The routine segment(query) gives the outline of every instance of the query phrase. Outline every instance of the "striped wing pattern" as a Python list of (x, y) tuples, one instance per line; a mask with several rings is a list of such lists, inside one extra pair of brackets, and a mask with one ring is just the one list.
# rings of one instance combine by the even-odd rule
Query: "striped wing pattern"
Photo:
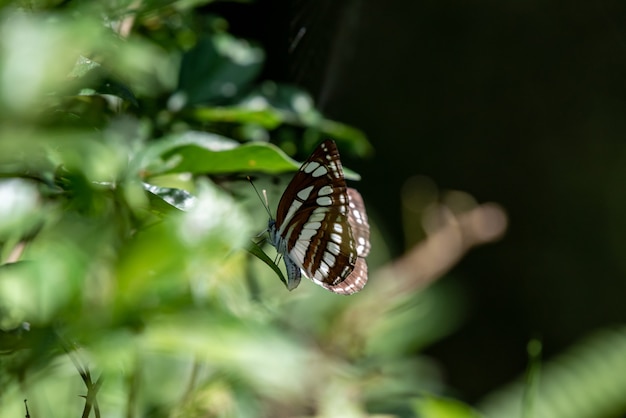
[(301, 270), (317, 284), (335, 293), (348, 295), (360, 291), (367, 281), (367, 268), (364, 258), (370, 251), (369, 228), (362, 198), (356, 190), (346, 187), (342, 166), (335, 143), (331, 139), (322, 143), (302, 165), (288, 186), (281, 199), (278, 206), (276, 219), (269, 222), (270, 240), (279, 253), (283, 255), (287, 269), (289, 290), (294, 289), (300, 282)]

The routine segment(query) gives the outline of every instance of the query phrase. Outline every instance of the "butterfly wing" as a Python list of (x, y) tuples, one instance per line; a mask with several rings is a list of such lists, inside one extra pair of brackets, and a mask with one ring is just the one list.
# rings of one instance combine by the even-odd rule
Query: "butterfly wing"
[[(290, 267), (298, 266), (314, 282), (336, 293), (349, 294), (361, 290), (367, 279), (367, 267), (360, 254), (364, 257), (369, 251), (369, 228), (360, 195), (354, 190), (346, 187), (342, 166), (336, 146), (333, 141), (328, 140), (323, 142), (303, 164), (286, 189), (279, 203), (275, 224), (271, 224), (270, 228), (274, 245), (284, 256), (291, 282)], [(349, 277), (353, 277), (345, 288), (340, 285)], [(354, 211), (357, 207), (364, 215), (357, 215)]]
[(365, 258), (368, 255), (371, 248), (370, 243), (370, 230), (366, 212), (362, 197), (355, 189), (348, 188), (347, 192), (349, 199), (349, 205), (348, 220), (356, 246), (357, 254), (357, 260), (352, 271), (345, 280), (338, 284), (333, 286), (323, 286), (331, 291), (340, 294), (348, 295), (359, 291), (366, 285), (368, 278), (368, 270)]
[(355, 240), (358, 257), (365, 258), (369, 253), (371, 248), (370, 241), (370, 229), (364, 203), (360, 194), (356, 189), (348, 188), (347, 192), (349, 200), (349, 204), (348, 221)]

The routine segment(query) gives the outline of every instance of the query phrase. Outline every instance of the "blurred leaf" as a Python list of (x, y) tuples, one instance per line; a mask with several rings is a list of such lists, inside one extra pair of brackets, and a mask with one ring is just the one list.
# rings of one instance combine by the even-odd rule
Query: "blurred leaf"
[[(172, 0), (173, 6), (180, 10), (190, 9), (195, 7), (204, 5), (212, 3), (218, 1), (218, 0)], [(248, 2), (252, 0), (219, 0), (221, 2)]]
[(12, 236), (22, 237), (43, 221), (44, 217), (41, 211), (41, 202), (39, 193), (33, 181), (28, 181), (21, 179), (9, 179), (5, 180), (0, 180), (0, 241), (4, 240)]
[(105, 78), (102, 82), (100, 86), (97, 87), (97, 91), (102, 94), (113, 95), (122, 99), (128, 102), (134, 106), (138, 106), (139, 104), (134, 94), (127, 85), (124, 84), (115, 80)]
[(450, 399), (430, 397), (425, 397), (415, 402), (415, 411), (423, 418), (481, 418), (481, 415), (479, 414), (470, 407), (458, 401)]
[(80, 56), (74, 67), (68, 76), (72, 82), (80, 96), (87, 96), (95, 94), (102, 94), (115, 96), (130, 103), (134, 106), (138, 106), (137, 98), (131, 90), (129, 86), (113, 78), (113, 75), (99, 63), (85, 57)]
[[(0, 173), (7, 175), (22, 175), (41, 180), (47, 175), (51, 176), (61, 167), (61, 172), (78, 173), (89, 182), (97, 182), (99, 187), (103, 187), (107, 182), (110, 186), (122, 173), (126, 169), (129, 151), (126, 143), (114, 143), (110, 141), (104, 141), (100, 133), (96, 132), (86, 132), (76, 129), (60, 129), (54, 130), (13, 128), (0, 131)], [(94, 183), (90, 187), (97, 187)]]
[(155, 319), (146, 330), (143, 343), (157, 352), (168, 353), (190, 354), (197, 359), (219, 367), (231, 375), (248, 379), (258, 389), (270, 396), (281, 396), (302, 394), (304, 387), (296, 376), (301, 376), (307, 366), (304, 352), (292, 341), (269, 327), (251, 319), (247, 321), (234, 321), (227, 317), (200, 312), (183, 313)]
[(270, 81), (266, 81), (240, 101), (240, 106), (253, 109), (271, 109), (282, 113), (284, 118), (289, 118), (292, 123), (298, 121), (305, 124), (314, 124), (318, 122), (322, 119), (322, 115), (314, 106), (313, 100), (310, 95), (301, 89), (294, 86), (276, 83)]
[(514, 418), (523, 418), (529, 416), (536, 418), (562, 418), (613, 417), (622, 416), (626, 411), (626, 399), (623, 395), (626, 388), (626, 358), (623, 354), (626, 350), (626, 328), (620, 327), (600, 331), (580, 342), (564, 353), (542, 365), (541, 376), (537, 380), (533, 396), (532, 405), (526, 405), (528, 384), (521, 380), (505, 386), (486, 397), (478, 407), (488, 417), (496, 418), (502, 416)]
[(88, 58), (83, 56), (79, 56), (74, 66), (70, 72), (69, 71), (68, 77), (73, 78), (79, 78), (84, 77), (91, 72), (101, 68), (100, 64)]
[[(361, 156), (370, 155), (373, 151), (363, 132), (357, 129), (341, 123), (327, 119), (314, 107), (313, 101), (309, 94), (298, 87), (266, 81), (259, 88), (249, 93), (238, 105), (243, 108), (258, 112), (272, 112), (275, 120), (279, 120), (283, 123), (308, 128), (303, 136), (304, 148), (310, 151), (323, 140), (329, 137), (335, 140), (340, 144), (342, 149), (346, 149), (355, 154)], [(266, 128), (272, 129), (271, 125)]]
[(79, 216), (69, 215), (39, 232), (36, 238), (23, 256), (27, 263), (20, 263), (14, 267), (0, 270), (0, 304), (17, 322), (29, 322), (36, 325), (54, 320), (60, 320), (66, 312), (64, 308), (72, 305), (88, 277), (93, 273), (92, 269), (98, 266), (94, 254), (105, 253), (112, 237), (113, 228), (108, 229), (97, 223), (86, 223)]
[[(24, 344), (28, 337), (27, 335), (30, 331), (30, 324), (27, 322), (23, 322), (14, 327), (15, 324), (11, 323), (9, 318), (8, 322), (5, 317), (0, 323), (0, 355), (3, 355), (12, 352), (17, 349), (24, 348)], [(7, 267), (6, 265), (2, 267)]]
[(259, 125), (267, 129), (274, 129), (283, 121), (281, 115), (273, 109), (257, 109), (242, 107), (196, 107), (191, 113), (197, 120), (207, 122), (222, 122), (248, 124), (254, 124)]
[(184, 212), (173, 214), (161, 223), (142, 231), (126, 246), (118, 266), (117, 275), (122, 313), (137, 310), (143, 305), (149, 306), (158, 301), (164, 302), (181, 297), (190, 289), (195, 290), (194, 296), (199, 301), (209, 296), (216, 283), (218, 271), (225, 267), (234, 250), (242, 249), (251, 233), (249, 221), (245, 213), (226, 195), (208, 184), (202, 184), (191, 208)]
[(185, 96), (187, 104), (195, 104), (203, 102), (221, 101), (225, 98), (231, 98), (241, 93), (243, 89), (247, 88), (261, 70), (264, 59), (264, 53), (260, 48), (252, 46), (245, 41), (236, 39), (225, 33), (219, 33), (209, 37), (202, 37), (193, 49), (184, 54), (181, 65), (178, 89)]
[[(110, 79), (119, 80), (120, 85), (127, 86), (132, 86), (132, 94), (136, 96), (156, 97), (160, 94), (172, 91), (176, 85), (177, 68), (180, 57), (176, 51), (170, 52), (166, 51), (160, 46), (144, 38), (132, 36), (123, 42), (109, 43), (103, 54), (103, 60), (111, 74)], [(118, 86), (115, 90), (121, 90)]]
[(342, 148), (346, 148), (355, 155), (363, 157), (371, 155), (373, 153), (373, 149), (367, 140), (365, 135), (362, 131), (348, 125), (327, 119), (324, 119), (320, 124), (321, 137), (329, 136), (337, 140), (338, 143), (341, 144)]
[(32, 14), (5, 11), (0, 21), (2, 36), (0, 44), (0, 102), (4, 108), (27, 117), (38, 116), (33, 110), (49, 93), (60, 93), (68, 86), (67, 77), (80, 59), (80, 51), (97, 48), (105, 37), (103, 26), (86, 16), (82, 19), (70, 19), (62, 15), (49, 18)]

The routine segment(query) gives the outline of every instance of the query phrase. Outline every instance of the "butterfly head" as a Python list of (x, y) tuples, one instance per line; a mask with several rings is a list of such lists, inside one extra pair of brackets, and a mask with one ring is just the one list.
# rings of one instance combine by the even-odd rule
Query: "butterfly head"
[(272, 218), (270, 218), (268, 222), (268, 226), (267, 231), (269, 233), (270, 239), (270, 243), (275, 247), (278, 249), (278, 246), (280, 242), (280, 237), (277, 230), (276, 224), (276, 220)]

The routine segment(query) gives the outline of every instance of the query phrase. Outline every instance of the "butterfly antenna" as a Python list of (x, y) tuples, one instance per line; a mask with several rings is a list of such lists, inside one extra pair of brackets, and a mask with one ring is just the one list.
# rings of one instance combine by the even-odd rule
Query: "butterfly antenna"
[(245, 177), (247, 178), (247, 179), (250, 183), (264, 206), (271, 220), (273, 217), (269, 208), (269, 202), (268, 204), (267, 194), (265, 189), (263, 189), (263, 197), (262, 199), (261, 195), (250, 177), (250, 176)]

